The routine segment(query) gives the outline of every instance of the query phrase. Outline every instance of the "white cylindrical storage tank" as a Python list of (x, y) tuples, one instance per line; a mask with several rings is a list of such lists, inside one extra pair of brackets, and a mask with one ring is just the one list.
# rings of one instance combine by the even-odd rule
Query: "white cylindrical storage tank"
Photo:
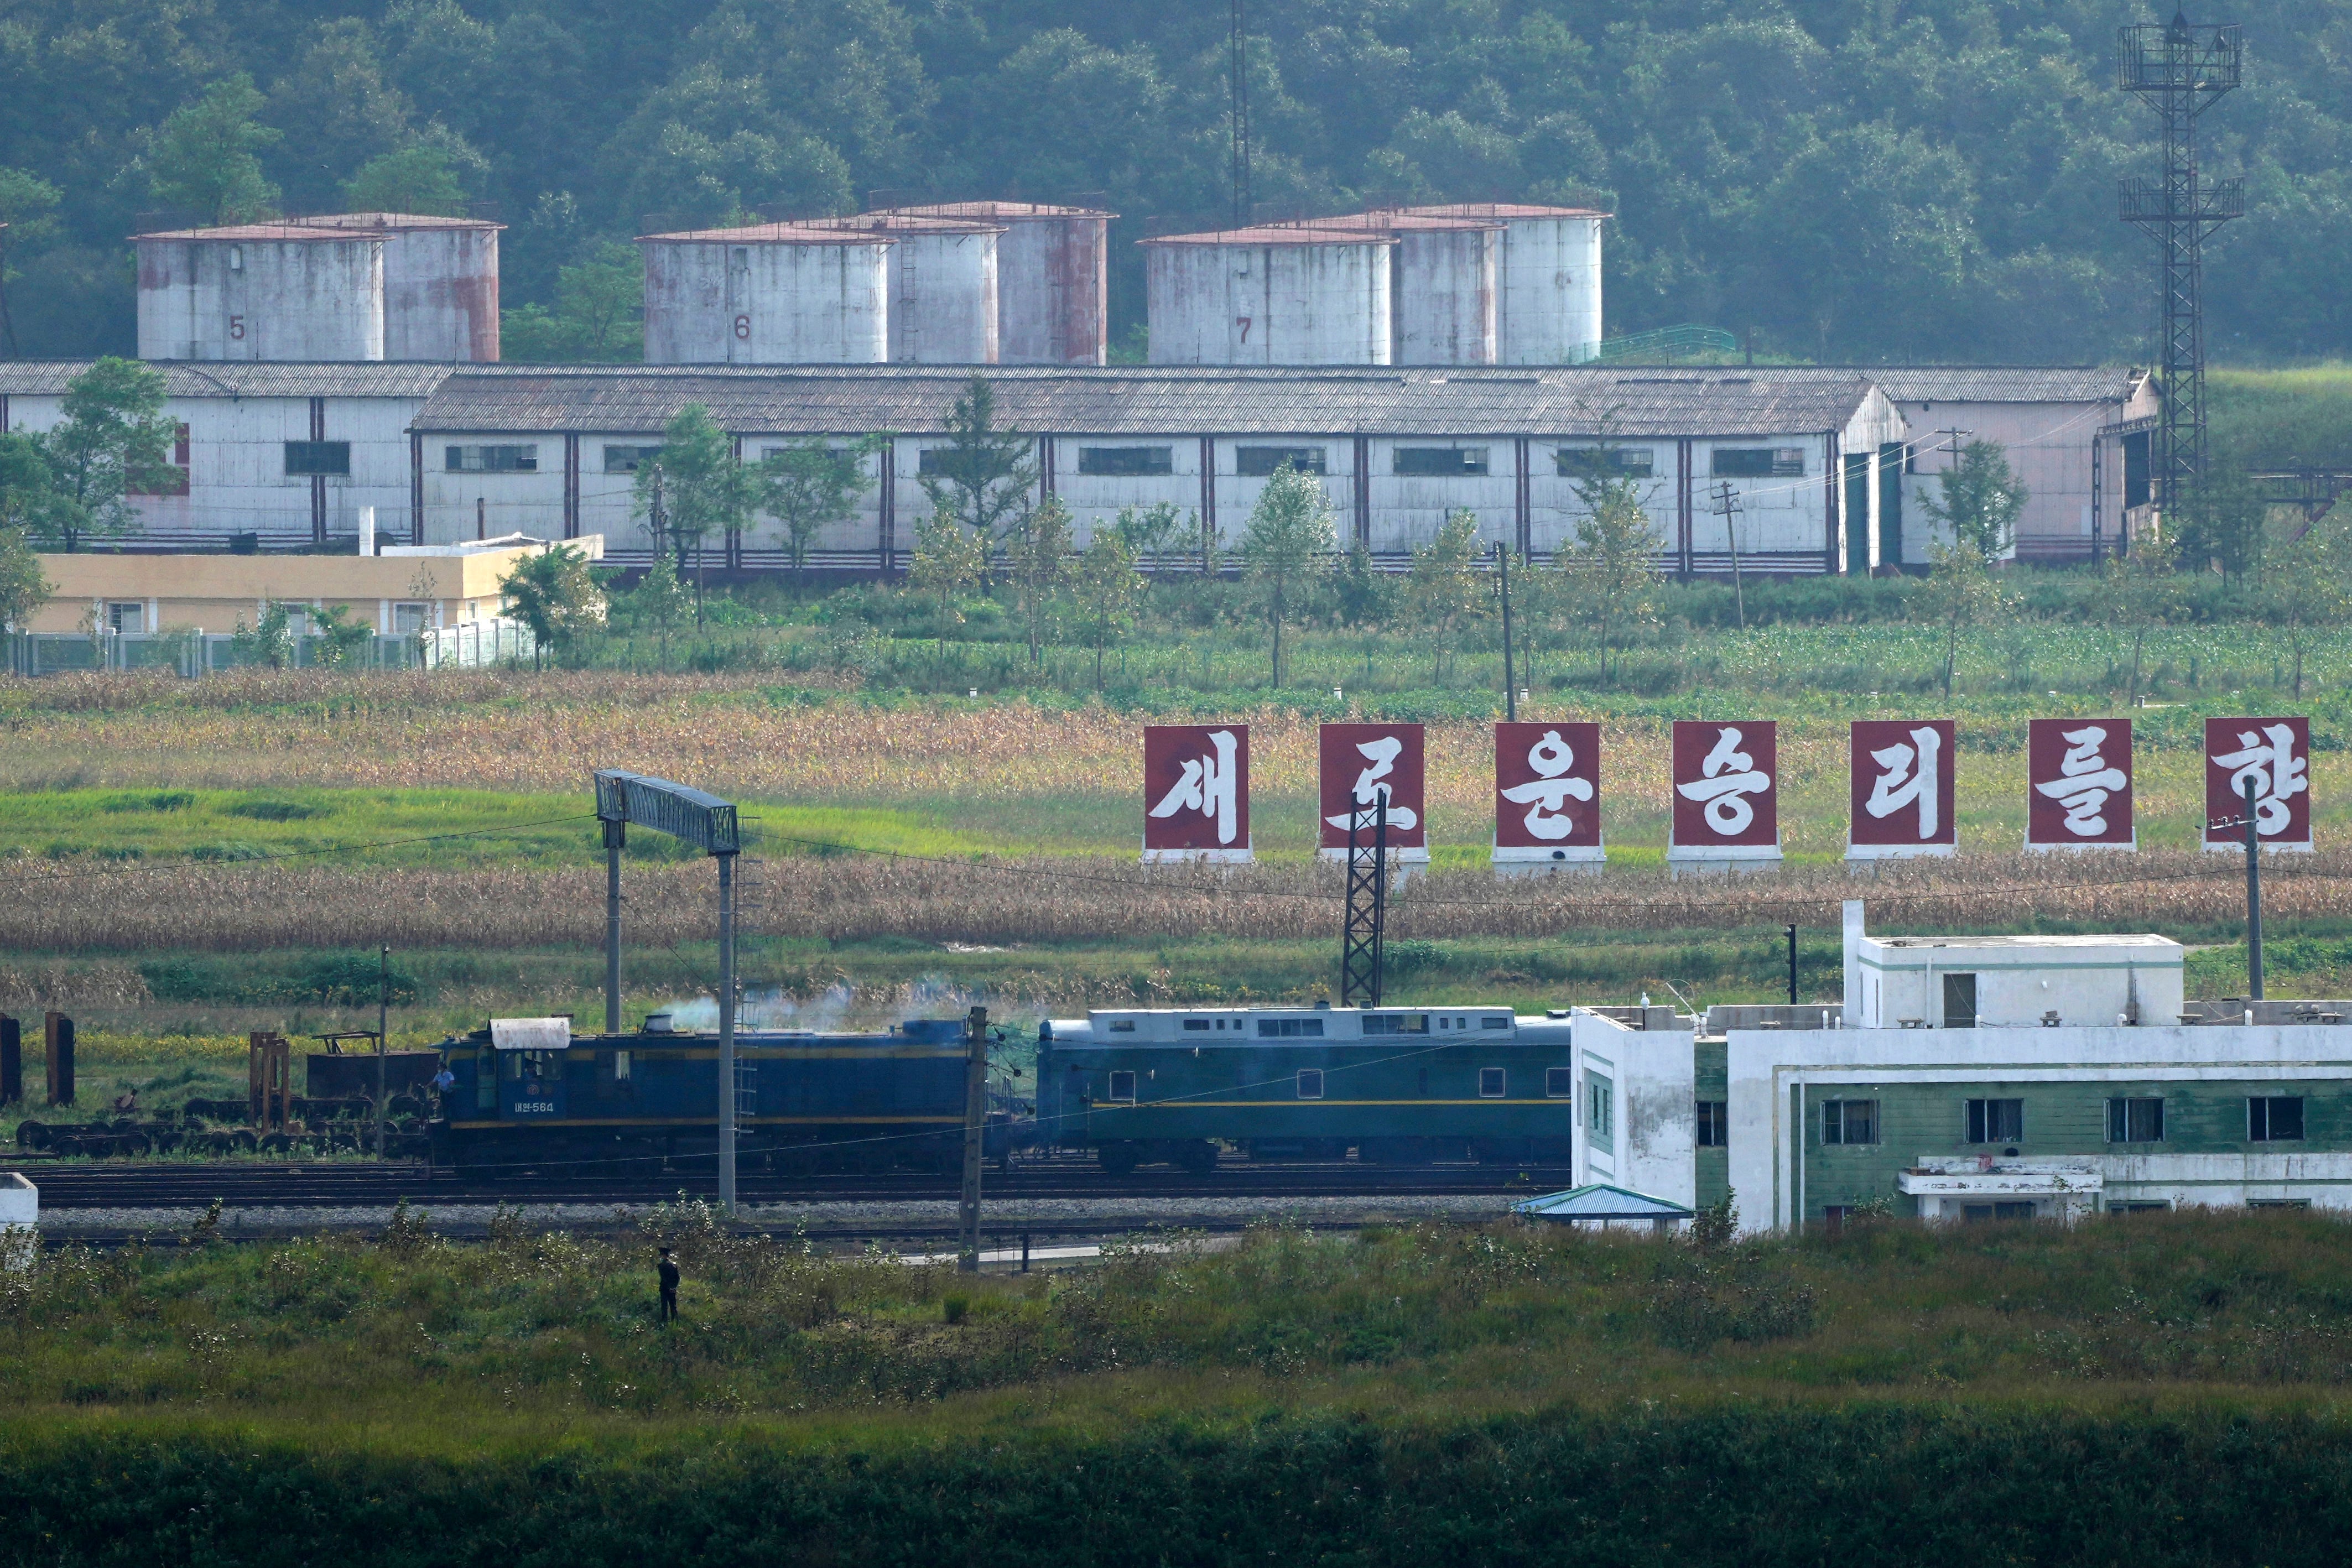
[(1304, 221), (1285, 227), (1357, 230), (1390, 234), (1399, 242), (1391, 258), (1391, 363), (1402, 365), (1487, 365), (1496, 362), (1498, 336), (1498, 261), (1504, 225), (1497, 221), (1423, 215), (1389, 209)]
[(1145, 239), (1150, 362), (1158, 364), (1376, 365), (1391, 363), (1391, 235), (1368, 228), (1269, 226)]
[(383, 235), (376, 230), (326, 230), (285, 224), (265, 224), (137, 235), (139, 350), (142, 359), (267, 361), (366, 361), (384, 359)]
[(893, 238), (803, 225), (777, 224), (645, 236), (638, 241), (645, 262), (645, 357), (647, 363), (701, 364), (882, 363), (887, 361), (889, 332), (888, 256)]
[(868, 216), (961, 219), (1003, 225), (996, 247), (998, 363), (1098, 365), (1108, 362), (1108, 225), (1116, 214), (1099, 210), (1016, 202), (974, 201), (885, 208)]
[(895, 363), (983, 364), (999, 362), (1001, 342), (999, 307), (999, 242), (1005, 226), (982, 221), (877, 214), (817, 221), (809, 226), (887, 236), (897, 242), (888, 261), (888, 360)]
[(1412, 214), (1497, 221), (1506, 227), (1497, 274), (1500, 281), (1498, 317), (1499, 362), (1509, 364), (1567, 364), (1591, 359), (1601, 339), (1601, 225), (1610, 214), (1601, 210), (1515, 204), (1466, 204), (1407, 209)]
[(383, 235), (384, 359), (432, 362), (496, 362), (499, 358), (499, 225), (481, 220), (425, 214), (358, 213), (304, 218), (300, 226), (377, 231)]

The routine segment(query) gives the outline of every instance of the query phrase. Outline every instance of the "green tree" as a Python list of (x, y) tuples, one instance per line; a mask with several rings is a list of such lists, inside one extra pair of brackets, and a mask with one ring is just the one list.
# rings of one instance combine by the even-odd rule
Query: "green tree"
[(292, 666), (296, 658), (296, 643), (291, 629), (291, 613), (286, 602), (273, 600), (267, 602), (251, 628), (247, 627), (241, 617), (236, 623), (231, 641), (232, 648), (242, 662), (260, 664), (276, 671)]
[(373, 627), (355, 618), (351, 607), (339, 604), (310, 612), (308, 619), (315, 662), (325, 666), (342, 668), (355, 664), (375, 634)]
[(53, 585), (49, 583), (24, 528), (0, 528), (0, 627), (22, 631), (33, 614), (51, 597)]
[(1599, 653), (1599, 675), (1605, 685), (1622, 672), (1622, 655), (1613, 669), (1611, 662), (1642, 632), (1658, 624), (1657, 601), (1663, 583), (1654, 558), (1658, 543), (1646, 507), (1642, 481), (1618, 464), (1607, 442), (1590, 449), (1576, 449), (1582, 463), (1572, 484), (1583, 515), (1575, 522), (1573, 537), (1554, 552), (1549, 575), (1538, 589), (1538, 597), (1557, 605), (1571, 626), (1580, 622), (1591, 629)]
[(777, 518), (782, 527), (796, 593), (803, 587), (806, 559), (822, 529), (853, 517), (858, 498), (877, 482), (866, 475), (864, 464), (887, 447), (889, 436), (878, 433), (837, 446), (822, 438), (811, 438), (768, 451), (758, 469), (759, 509)]
[(998, 544), (1029, 508), (1037, 476), (1033, 439), (1015, 429), (996, 429), (993, 387), (983, 376), (975, 374), (951, 405), (943, 423), (949, 444), (929, 449), (920, 483), (935, 512), (950, 517), (991, 548)]
[(1113, 525), (1120, 537), (1128, 555), (1139, 569), (1147, 564), (1157, 566), (1165, 564), (1161, 558), (1172, 554), (1197, 556), (1197, 531), (1185, 513), (1172, 503), (1162, 501), (1143, 508), (1131, 504), (1121, 507)]
[(2130, 641), (2126, 705), (2135, 704), (2140, 693), (2146, 641), (2150, 631), (2175, 617), (2185, 601), (2184, 589), (2176, 568), (2176, 553), (2173, 540), (2154, 530), (2127, 541), (2127, 553), (2103, 559), (2091, 604), (2100, 622), (2118, 628)]
[(25, 252), (48, 239), (56, 228), (53, 214), (62, 200), (62, 192), (29, 171), (0, 165), (0, 357), (15, 357), (20, 350), (8, 301), (8, 284), (17, 275), (9, 266), (9, 251)]
[(45, 538), (48, 531), (47, 514), (56, 502), (56, 488), (44, 442), (37, 434), (19, 431), (0, 433), (0, 528), (20, 531)]
[(2352, 518), (2338, 518), (2339, 507), (2310, 525), (2301, 535), (2275, 547), (2271, 555), (2276, 570), (2267, 572), (2263, 601), (2265, 613), (2286, 637), (2294, 662), (2293, 694), (2299, 700), (2303, 695), (2308, 653), (2318, 639), (2336, 632), (2352, 616)]
[(963, 619), (955, 603), (956, 596), (982, 581), (987, 557), (979, 538), (951, 515), (935, 511), (919, 522), (908, 578), (909, 591), (931, 595), (936, 602), (936, 629), (939, 654), (943, 664), (946, 632)]
[(1922, 495), (1920, 504), (1930, 522), (1948, 531), (1952, 543), (1990, 562), (2007, 555), (2014, 541), (2016, 524), (2031, 494), (2007, 463), (2004, 450), (1998, 443), (1979, 439), (1962, 447), (1959, 458), (1939, 476), (1941, 497)]
[(126, 497), (133, 492), (163, 488), (177, 476), (170, 461), (178, 425), (163, 413), (168, 388), (163, 372), (137, 361), (105, 356), (69, 381), (60, 403), (63, 420), (39, 438), (51, 479), (51, 498), (29, 521), (46, 538), (58, 539), (69, 553), (85, 538), (116, 537), (138, 531), (140, 516)]
[(607, 604), (584, 553), (572, 547), (558, 546), (521, 559), (499, 583), (509, 613), (529, 626), (534, 636), (534, 669), (541, 668), (545, 651), (565, 653), (583, 636), (604, 624)]
[(197, 101), (174, 110), (154, 134), (145, 162), (154, 198), (168, 206), (190, 210), (212, 225), (246, 221), (264, 214), (277, 200), (278, 191), (265, 178), (257, 153), (279, 142), (282, 134), (257, 120), (266, 103), (248, 75), (240, 72), (211, 84)]
[(1331, 569), (1337, 544), (1335, 518), (1329, 500), (1318, 477), (1301, 474), (1286, 462), (1265, 484), (1246, 522), (1238, 551), (1243, 571), (1255, 591), (1270, 632), (1270, 674), (1272, 685), (1280, 689), (1286, 678), (1284, 640), (1285, 626), (1313, 588)]
[(702, 557), (710, 536), (739, 533), (749, 525), (760, 498), (760, 485), (752, 470), (737, 460), (733, 438), (717, 423), (705, 405), (688, 402), (666, 426), (660, 455), (638, 468), (635, 484), (635, 516), (646, 520), (655, 538), (656, 549), (671, 550), (682, 578), (691, 551), (696, 568), (695, 604), (698, 631), (703, 624)]
[(1470, 628), (1485, 619), (1494, 599), (1478, 569), (1479, 545), (1475, 514), (1465, 507), (1450, 513), (1429, 545), (1414, 548), (1405, 592), (1413, 621), (1427, 632), (1433, 654), (1433, 684), (1444, 685), (1458, 654), (1459, 645)]
[(342, 198), (348, 211), (461, 216), (467, 209), (467, 195), (448, 148), (433, 142), (420, 141), (369, 159), (342, 186)]
[(2176, 516), (2162, 520), (2176, 540), (2178, 563), (2193, 570), (2217, 565), (2227, 581), (2242, 586), (2261, 576), (2267, 537), (2268, 507), (2240, 461), (2217, 458), (2182, 498)]
[(633, 628), (641, 632), (651, 631), (658, 639), (662, 669), (668, 669), (671, 636), (692, 616), (692, 605), (668, 555), (656, 550), (644, 578), (628, 597), (628, 610)]
[(553, 310), (530, 303), (501, 313), (501, 347), (507, 357), (523, 362), (634, 362), (643, 360), (643, 256), (635, 246), (602, 241), (588, 249), (579, 260), (558, 268)]
[(1014, 587), (1018, 608), (1024, 622), (1033, 668), (1042, 667), (1042, 650), (1046, 619), (1054, 592), (1066, 579), (1073, 538), (1069, 512), (1058, 497), (1048, 497), (1039, 506), (1023, 510), (1010, 527), (1004, 541), (1005, 569)]
[(1105, 687), (1104, 664), (1108, 647), (1133, 629), (1145, 586), (1124, 535), (1117, 528), (1098, 528), (1071, 573), (1071, 588), (1083, 636), (1095, 652), (1095, 683), (1098, 692)]
[(1927, 618), (1939, 629), (1944, 642), (1940, 677), (1944, 695), (1948, 702), (1954, 689), (1958, 643), (1969, 629), (1994, 622), (2011, 607), (2012, 598), (1999, 578), (1993, 559), (1981, 546), (1969, 542), (1938, 543), (1929, 546), (1930, 578), (1918, 601)]

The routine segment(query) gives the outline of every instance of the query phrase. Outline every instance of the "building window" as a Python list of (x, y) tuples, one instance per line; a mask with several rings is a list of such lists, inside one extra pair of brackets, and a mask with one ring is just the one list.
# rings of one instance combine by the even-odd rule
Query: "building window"
[(1172, 473), (1172, 446), (1139, 445), (1135, 446), (1080, 446), (1077, 456), (1077, 473), (1082, 476), (1166, 476)]
[(1257, 1019), (1257, 1035), (1261, 1038), (1320, 1038), (1324, 1033), (1323, 1020), (1318, 1018), (1281, 1018)]
[(284, 464), (286, 476), (349, 476), (351, 473), (351, 444), (346, 441), (289, 441), (284, 444)]
[(1947, 973), (1941, 977), (1943, 1027), (1947, 1029), (1974, 1029), (1977, 1021), (1977, 976), (1972, 973)]
[(2169, 1200), (2137, 1200), (2109, 1201), (2105, 1207), (2107, 1213), (2119, 1215), (2152, 1212), (2168, 1212), (2172, 1206)]
[(659, 455), (663, 448), (659, 445), (626, 445), (607, 444), (603, 448), (604, 472), (607, 474), (635, 474)]
[(430, 605), (423, 602), (399, 602), (393, 605), (392, 624), (394, 635), (403, 637), (415, 636), (426, 629), (430, 621)]
[(1297, 1075), (1297, 1093), (1298, 1098), (1304, 1100), (1320, 1100), (1324, 1095), (1324, 1072), (1318, 1069), (1300, 1069)]
[(1109, 1032), (1119, 1032), (1133, 1033), (1137, 1031), (1137, 1021), (1131, 1018), (1109, 1020), (1108, 1027)]
[(105, 623), (110, 631), (120, 633), (139, 633), (149, 630), (145, 624), (145, 604), (142, 601), (110, 601), (105, 606)]
[(1599, 476), (1623, 478), (1649, 478), (1654, 475), (1654, 454), (1648, 448), (1577, 446), (1558, 448), (1555, 455), (1558, 476), (1570, 478)]
[(1489, 473), (1488, 448), (1480, 447), (1397, 447), (1392, 454), (1392, 474), (1401, 476), (1480, 476)]
[(537, 448), (535, 444), (450, 445), (446, 448), (445, 471), (468, 473), (534, 473), (538, 471)]
[(1695, 1144), (1699, 1147), (1727, 1147), (1727, 1102), (1702, 1101), (1696, 1102)]
[(2022, 1099), (1970, 1099), (1966, 1103), (1966, 1141), (1972, 1145), (2016, 1144), (2022, 1139)]
[(1545, 1092), (1547, 1098), (1571, 1098), (1574, 1091), (1574, 1069), (1568, 1067), (1551, 1067), (1545, 1071)]
[(1244, 445), (1236, 448), (1235, 472), (1238, 476), (1268, 477), (1286, 465), (1298, 474), (1322, 476), (1328, 473), (1326, 449), (1319, 446), (1306, 447)]
[(1806, 471), (1804, 448), (1738, 447), (1719, 447), (1713, 449), (1711, 473), (1714, 477), (1802, 477)]
[(1963, 1218), (1965, 1222), (1979, 1223), (2000, 1220), (2029, 1220), (2035, 1218), (2036, 1206), (2031, 1199), (1963, 1205)]
[(1822, 1103), (1822, 1143), (1830, 1145), (1874, 1145), (1878, 1142), (1878, 1103), (1874, 1100), (1832, 1100)]
[(2247, 1201), (2247, 1207), (2251, 1208), (2275, 1209), (2307, 1209), (2313, 1207), (2312, 1200), (2308, 1197), (2290, 1198), (2252, 1198)]
[(1611, 1081), (1597, 1074), (1587, 1074), (1587, 1129), (1592, 1140), (1608, 1147), (1613, 1134), (1613, 1086)]
[(2298, 1141), (2304, 1138), (2304, 1106), (2302, 1096), (2249, 1097), (2248, 1103), (2249, 1141), (2256, 1142)]
[(1481, 1018), (1480, 1024), (1481, 1030), (1509, 1030), (1513, 1020), (1508, 1015), (1487, 1015)]
[(2107, 1141), (2111, 1143), (2153, 1143), (2164, 1141), (2164, 1100), (2159, 1097), (2137, 1098), (2116, 1097), (2107, 1101)]
[(1361, 1022), (1361, 1032), (1367, 1036), (1407, 1034), (1426, 1034), (1429, 1030), (1429, 1014), (1364, 1014)]
[(1183, 1030), (1189, 1031), (1209, 1031), (1211, 1025), (1210, 1020), (1205, 1019), (1186, 1019), (1181, 1021)]
[(1108, 1100), (1112, 1103), (1133, 1103), (1136, 1099), (1137, 1074), (1132, 1071), (1115, 1071), (1108, 1074)]

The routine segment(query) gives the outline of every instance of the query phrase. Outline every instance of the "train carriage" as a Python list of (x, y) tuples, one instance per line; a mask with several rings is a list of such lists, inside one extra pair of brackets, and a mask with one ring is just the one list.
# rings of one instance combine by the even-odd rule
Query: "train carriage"
[(1039, 1031), (1037, 1085), (1040, 1137), (1058, 1148), (1092, 1150), (1114, 1175), (1160, 1161), (1203, 1172), (1216, 1164), (1220, 1143), (1230, 1143), (1253, 1158), (1345, 1159), (1388, 1164), (1470, 1159), (1567, 1165), (1572, 1160), (1578, 1078), (1568, 1016), (1523, 1017), (1494, 1007), (1345, 1009), (1318, 1007), (1097, 1010), (1084, 1019), (1046, 1021)]

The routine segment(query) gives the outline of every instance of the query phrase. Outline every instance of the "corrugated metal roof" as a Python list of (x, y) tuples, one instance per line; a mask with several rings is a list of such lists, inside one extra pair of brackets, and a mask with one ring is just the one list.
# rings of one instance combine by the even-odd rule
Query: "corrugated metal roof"
[(503, 230), (504, 225), (487, 220), (455, 216), (381, 212), (310, 215), (285, 221), (296, 226), (336, 228), (379, 228), (390, 231), (446, 229)]
[[(439, 362), (380, 361), (324, 363), (150, 361), (165, 375), (169, 394), (175, 397), (427, 397), (456, 367)], [(0, 361), (0, 394), (28, 396), (60, 395), (73, 378), (90, 368), (92, 361)]]
[(1460, 203), (1416, 206), (1405, 210), (1417, 214), (1504, 219), (1609, 217), (1614, 214), (1605, 209), (1504, 203)]
[(1898, 402), (2121, 402), (2128, 399), (2146, 378), (2146, 372), (2127, 366), (1895, 366), (1850, 367), (1853, 372), (1869, 377)]
[(1395, 242), (1384, 230), (1332, 226), (1263, 225), (1234, 229), (1146, 237), (1136, 243), (1145, 246), (1251, 246), (1388, 245)]
[(1512, 1205), (1512, 1212), (1535, 1218), (1560, 1220), (1590, 1219), (1594, 1220), (1628, 1219), (1672, 1220), (1693, 1218), (1693, 1210), (1674, 1202), (1613, 1185), (1595, 1183)]
[[(1791, 434), (1843, 429), (1873, 392), (1861, 373), (1645, 372), (1601, 368), (1327, 368), (994, 367), (986, 371), (1004, 425), (1055, 434), (1307, 434), (1549, 435), (1609, 433), (1623, 436)], [(688, 403), (702, 403), (726, 429), (761, 433), (935, 432), (974, 373), (970, 368), (916, 366), (772, 367), (536, 367), (478, 365), (456, 368), (416, 416), (416, 429), (441, 432), (656, 432)]]
[(772, 223), (738, 227), (671, 232), (637, 236), (638, 243), (827, 246), (887, 246), (897, 243), (894, 236), (886, 233), (845, 233), (838, 227), (820, 228), (805, 224)]
[(130, 236), (136, 242), (245, 242), (346, 243), (384, 239), (390, 231), (373, 225), (315, 225), (296, 222), (268, 222), (215, 227), (149, 232)]

